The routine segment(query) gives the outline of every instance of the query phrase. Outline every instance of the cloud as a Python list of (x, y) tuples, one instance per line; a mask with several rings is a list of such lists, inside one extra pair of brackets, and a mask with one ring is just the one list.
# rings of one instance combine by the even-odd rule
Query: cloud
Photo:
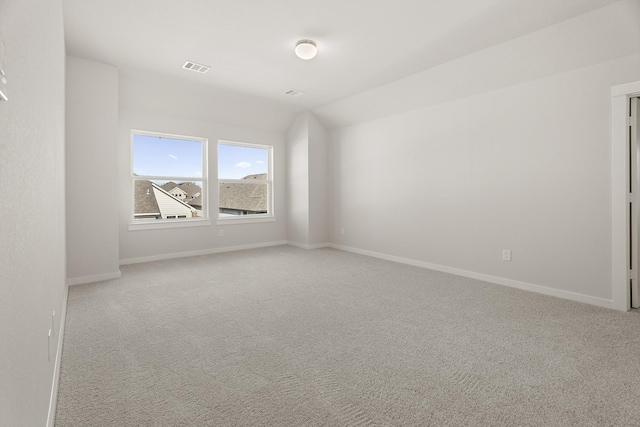
[(257, 160), (256, 163), (259, 164), (264, 164), (265, 162), (261, 160)]
[(169, 154), (168, 156), (173, 159), (176, 160), (178, 159), (177, 156), (173, 155), (174, 154)]
[(242, 168), (247, 168), (251, 167), (251, 163), (245, 162), (240, 162), (236, 164), (235, 167)]

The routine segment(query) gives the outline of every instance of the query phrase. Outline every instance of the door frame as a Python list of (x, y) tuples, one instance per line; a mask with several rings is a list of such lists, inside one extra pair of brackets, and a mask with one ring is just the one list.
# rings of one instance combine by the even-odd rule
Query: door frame
[(612, 116), (611, 120), (612, 142), (612, 242), (612, 305), (615, 310), (627, 311), (631, 309), (629, 252), (630, 244), (630, 223), (631, 219), (628, 206), (628, 186), (630, 157), (629, 146), (629, 98), (640, 97), (640, 80), (620, 85), (613, 86), (611, 91), (612, 97)]

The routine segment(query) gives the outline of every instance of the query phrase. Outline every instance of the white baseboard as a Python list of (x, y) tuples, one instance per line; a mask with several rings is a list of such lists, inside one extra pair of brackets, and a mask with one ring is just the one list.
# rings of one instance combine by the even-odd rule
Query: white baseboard
[(165, 254), (144, 257), (124, 259), (120, 259), (120, 265), (125, 265), (163, 260), (187, 257), (193, 256), (204, 255), (234, 251), (266, 247), (284, 245), (288, 243), (285, 241), (276, 241), (272, 242), (268, 242), (236, 246), (217, 248), (195, 251)]
[(287, 241), (286, 244), (292, 246), (297, 247), (302, 249), (306, 249), (308, 250), (328, 247), (331, 245), (328, 243), (314, 244), (312, 245), (304, 244), (292, 241)]
[(117, 272), (100, 274), (98, 275), (87, 276), (72, 278), (67, 278), (67, 285), (71, 286), (89, 283), (91, 283), (109, 280), (116, 279), (121, 277), (121, 272), (118, 270)]
[(57, 333), (58, 339), (55, 363), (52, 385), (50, 397), (50, 401), (47, 422), (46, 427), (54, 427), (55, 421), (55, 416), (57, 405), (57, 401), (59, 381), (61, 361), (63, 343), (66, 319), (67, 304), (69, 288), (66, 285), (63, 303), (61, 310), (58, 334)]
[(500, 277), (455, 268), (401, 257), (384, 254), (366, 250), (335, 244), (328, 244), (329, 247), (350, 252), (401, 263), (433, 270), (444, 272), (460, 276), (484, 281), (519, 289), (570, 300), (607, 308), (613, 308), (613, 301), (605, 299), (543, 286)]

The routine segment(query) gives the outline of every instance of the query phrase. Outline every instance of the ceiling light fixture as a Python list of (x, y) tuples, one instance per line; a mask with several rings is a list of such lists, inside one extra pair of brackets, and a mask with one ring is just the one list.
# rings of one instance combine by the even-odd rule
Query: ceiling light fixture
[(317, 53), (317, 48), (315, 42), (311, 40), (304, 39), (297, 42), (295, 48), (295, 53), (298, 57), (302, 59), (307, 60), (311, 59), (315, 57)]

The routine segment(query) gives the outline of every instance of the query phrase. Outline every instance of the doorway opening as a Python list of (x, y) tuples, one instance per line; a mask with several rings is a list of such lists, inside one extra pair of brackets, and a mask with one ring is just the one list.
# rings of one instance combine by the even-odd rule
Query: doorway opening
[(629, 208), (631, 217), (630, 224), (629, 260), (630, 268), (630, 304), (631, 308), (636, 309), (640, 308), (640, 289), (639, 280), (640, 258), (640, 176), (640, 97), (629, 98), (629, 143), (630, 163), (629, 167), (630, 171), (629, 178)]
[(638, 138), (640, 107), (640, 81), (612, 87), (612, 298), (612, 307), (618, 310), (627, 311), (634, 305), (640, 306), (640, 142)]

